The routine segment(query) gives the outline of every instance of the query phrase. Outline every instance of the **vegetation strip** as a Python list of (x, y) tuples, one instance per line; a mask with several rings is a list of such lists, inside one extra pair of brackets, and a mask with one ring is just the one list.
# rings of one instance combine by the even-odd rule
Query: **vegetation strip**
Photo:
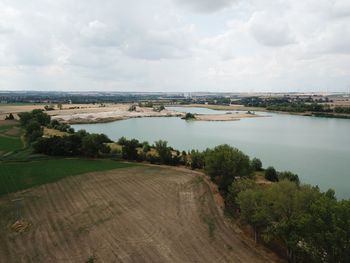
[(17, 163), (0, 163), (1, 167), (0, 180), (0, 195), (2, 195), (40, 185), (57, 181), (68, 176), (72, 176), (90, 172), (93, 172), (109, 170), (134, 166), (135, 164), (126, 163), (109, 160), (72, 159), (54, 159), (50, 160), (27, 162), (19, 164)]

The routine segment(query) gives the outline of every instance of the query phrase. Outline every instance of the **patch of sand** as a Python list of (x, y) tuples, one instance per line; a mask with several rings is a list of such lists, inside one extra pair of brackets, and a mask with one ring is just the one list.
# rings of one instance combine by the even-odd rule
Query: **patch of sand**
[[(130, 111), (128, 110), (131, 104), (76, 104), (64, 104), (61, 109), (56, 108), (53, 110), (45, 112), (53, 117), (51, 119), (56, 119), (62, 122), (73, 124), (74, 123), (94, 123), (107, 122), (132, 118), (149, 117), (183, 117), (184, 113), (166, 109), (160, 112), (155, 111), (151, 108), (143, 107), (136, 107), (136, 111)], [(196, 119), (202, 121), (234, 121), (242, 118), (261, 117), (261, 115), (257, 115), (244, 113), (233, 113), (231, 114), (217, 114), (213, 115), (201, 114), (196, 115)], [(5, 118), (9, 113), (13, 113), (15, 115), (21, 112), (30, 111), (34, 109), (44, 109), (44, 105), (7, 105), (0, 105), (0, 120)]]
[(246, 113), (234, 113), (230, 114), (199, 114), (195, 115), (197, 121), (235, 121), (239, 120), (243, 118), (248, 118), (261, 117), (265, 117), (261, 115), (250, 114)]

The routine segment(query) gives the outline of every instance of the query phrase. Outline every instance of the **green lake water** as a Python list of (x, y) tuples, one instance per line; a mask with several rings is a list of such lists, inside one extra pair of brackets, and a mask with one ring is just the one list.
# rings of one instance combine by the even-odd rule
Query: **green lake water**
[[(260, 115), (269, 115), (269, 117), (263, 117), (243, 119), (239, 121), (214, 122), (194, 121), (186, 121), (176, 117), (166, 117), (138, 118), (108, 123), (73, 125), (76, 130), (83, 129), (93, 133), (104, 133), (112, 139), (116, 140), (123, 136), (153, 143), (158, 139), (167, 140), (170, 146), (180, 150), (203, 149), (226, 143), (238, 148), (251, 157), (257, 157), (262, 160), (264, 167), (272, 165), (279, 170), (289, 170), (298, 174), (302, 182), (317, 185), (323, 190), (333, 188), (336, 192), (338, 198), (350, 198), (350, 120), (346, 119), (318, 118), (284, 114), (264, 113), (256, 113)], [(177, 111), (208, 114), (215, 114), (224, 112), (201, 108), (195, 108), (175, 107)]]

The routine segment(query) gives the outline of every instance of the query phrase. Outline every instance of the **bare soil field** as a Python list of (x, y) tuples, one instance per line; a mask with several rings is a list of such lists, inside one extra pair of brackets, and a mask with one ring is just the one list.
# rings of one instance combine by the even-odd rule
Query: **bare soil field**
[[(149, 166), (139, 166), (103, 172), (92, 173), (66, 178), (56, 183), (48, 184), (15, 194), (5, 196), (0, 199), (0, 262), (89, 262), (151, 262), (277, 262), (278, 258), (259, 247), (254, 246), (235, 232), (226, 224), (215, 203), (209, 186), (198, 174), (188, 170), (176, 168)], [(21, 202), (20, 210), (21, 221), (15, 222), (15, 203), (10, 201), (16, 198), (24, 198)]]

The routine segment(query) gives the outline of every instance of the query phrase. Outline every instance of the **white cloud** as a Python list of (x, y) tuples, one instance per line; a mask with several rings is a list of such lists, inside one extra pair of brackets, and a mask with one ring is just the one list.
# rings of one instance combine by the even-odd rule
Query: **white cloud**
[(203, 13), (210, 13), (218, 11), (227, 7), (231, 6), (237, 0), (174, 0), (176, 1), (180, 4), (188, 8), (193, 11)]
[(275, 17), (274, 14), (269, 14), (265, 12), (255, 12), (252, 16), (249, 22), (249, 27), (250, 31), (256, 40), (260, 43), (267, 46), (283, 46), (295, 43), (295, 39), (290, 31), (289, 25), (281, 19)]
[(17, 0), (4, 0), (0, 5), (0, 89), (119, 90), (138, 91), (187, 91), (200, 90), (213, 91), (330, 90), (346, 90), (350, 82), (350, 1), (318, 0), (293, 1), (255, 0), (221, 0), (217, 1), (201, 0), (161, 0), (137, 1), (107, 0), (102, 3), (96, 0), (56, 1), (33, 0), (25, 2)]

